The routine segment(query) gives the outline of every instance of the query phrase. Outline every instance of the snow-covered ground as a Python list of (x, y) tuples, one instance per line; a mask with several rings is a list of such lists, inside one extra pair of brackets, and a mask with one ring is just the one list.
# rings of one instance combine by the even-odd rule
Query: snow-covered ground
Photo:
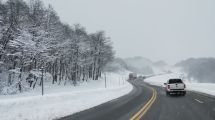
[[(188, 90), (204, 93), (209, 94), (215, 96), (215, 84), (213, 83), (198, 83), (192, 82), (189, 80), (185, 78), (183, 79), (186, 85), (186, 89)], [(164, 83), (167, 82), (168, 79), (173, 78), (180, 78), (183, 76), (179, 73), (170, 73), (172, 74), (158, 75), (160, 76), (151, 77), (147, 79), (143, 80), (146, 82), (153, 85), (160, 86), (164, 87)]]
[(196, 91), (199, 92), (204, 93), (215, 96), (215, 84), (213, 83), (186, 83), (188, 90)]
[(5, 95), (0, 96), (0, 119), (3, 120), (49, 120), (61, 117), (75, 113), (98, 105), (109, 101), (115, 99), (128, 93), (132, 90), (132, 85), (126, 81), (127, 73), (121, 74), (107, 73), (107, 88), (105, 88), (104, 77), (100, 80), (96, 81), (88, 81), (88, 83), (83, 83), (76, 87), (69, 85), (65, 86), (61, 85), (61, 86), (56, 85), (52, 86), (45, 85), (45, 95), (41, 97), (41, 91), (39, 88), (36, 90), (29, 93), (25, 93), (16, 95)]

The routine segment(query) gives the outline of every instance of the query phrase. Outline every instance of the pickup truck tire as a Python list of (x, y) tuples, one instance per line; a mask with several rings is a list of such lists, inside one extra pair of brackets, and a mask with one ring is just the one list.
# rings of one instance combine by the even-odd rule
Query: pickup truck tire
[(182, 94), (182, 96), (185, 96), (186, 95), (186, 91), (185, 90)]
[(166, 90), (166, 95), (169, 96), (171, 94), (167, 91)]

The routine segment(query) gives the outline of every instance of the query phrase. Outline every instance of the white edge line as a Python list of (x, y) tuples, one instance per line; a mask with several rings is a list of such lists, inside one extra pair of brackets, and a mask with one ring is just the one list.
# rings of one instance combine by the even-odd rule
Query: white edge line
[(200, 103), (205, 103), (197, 99), (195, 99), (196, 101)]

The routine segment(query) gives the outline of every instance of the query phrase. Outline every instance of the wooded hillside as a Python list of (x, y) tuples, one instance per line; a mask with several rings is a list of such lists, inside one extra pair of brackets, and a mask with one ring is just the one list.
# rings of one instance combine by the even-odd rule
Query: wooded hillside
[(42, 74), (47, 73), (51, 74), (52, 78), (52, 84), (65, 84), (70, 81), (74, 85), (76, 85), (78, 81), (85, 81), (89, 79), (97, 80), (101, 75), (103, 69), (106, 64), (113, 59), (113, 55), (114, 55), (110, 38), (105, 36), (105, 31), (99, 31), (95, 33), (88, 33), (82, 25), (76, 24), (71, 26), (67, 24), (62, 23), (55, 10), (51, 6), (45, 7), (40, 0), (28, 0), (28, 2), (21, 0), (9, 0), (5, 2), (0, 1), (0, 77), (0, 93), (5, 86), (9, 87), (13, 87), (20, 91), (24, 88), (23, 83), (28, 84), (28, 87), (33, 88), (38, 85), (41, 85)]

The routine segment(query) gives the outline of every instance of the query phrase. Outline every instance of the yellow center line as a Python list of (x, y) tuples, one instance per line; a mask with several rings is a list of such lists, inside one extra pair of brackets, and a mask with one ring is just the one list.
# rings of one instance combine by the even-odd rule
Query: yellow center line
[(153, 88), (151, 88), (153, 92), (153, 94), (151, 98), (146, 104), (146, 105), (137, 112), (134, 116), (129, 119), (131, 120), (140, 120), (146, 113), (155, 101), (157, 97), (157, 93), (155, 89)]

